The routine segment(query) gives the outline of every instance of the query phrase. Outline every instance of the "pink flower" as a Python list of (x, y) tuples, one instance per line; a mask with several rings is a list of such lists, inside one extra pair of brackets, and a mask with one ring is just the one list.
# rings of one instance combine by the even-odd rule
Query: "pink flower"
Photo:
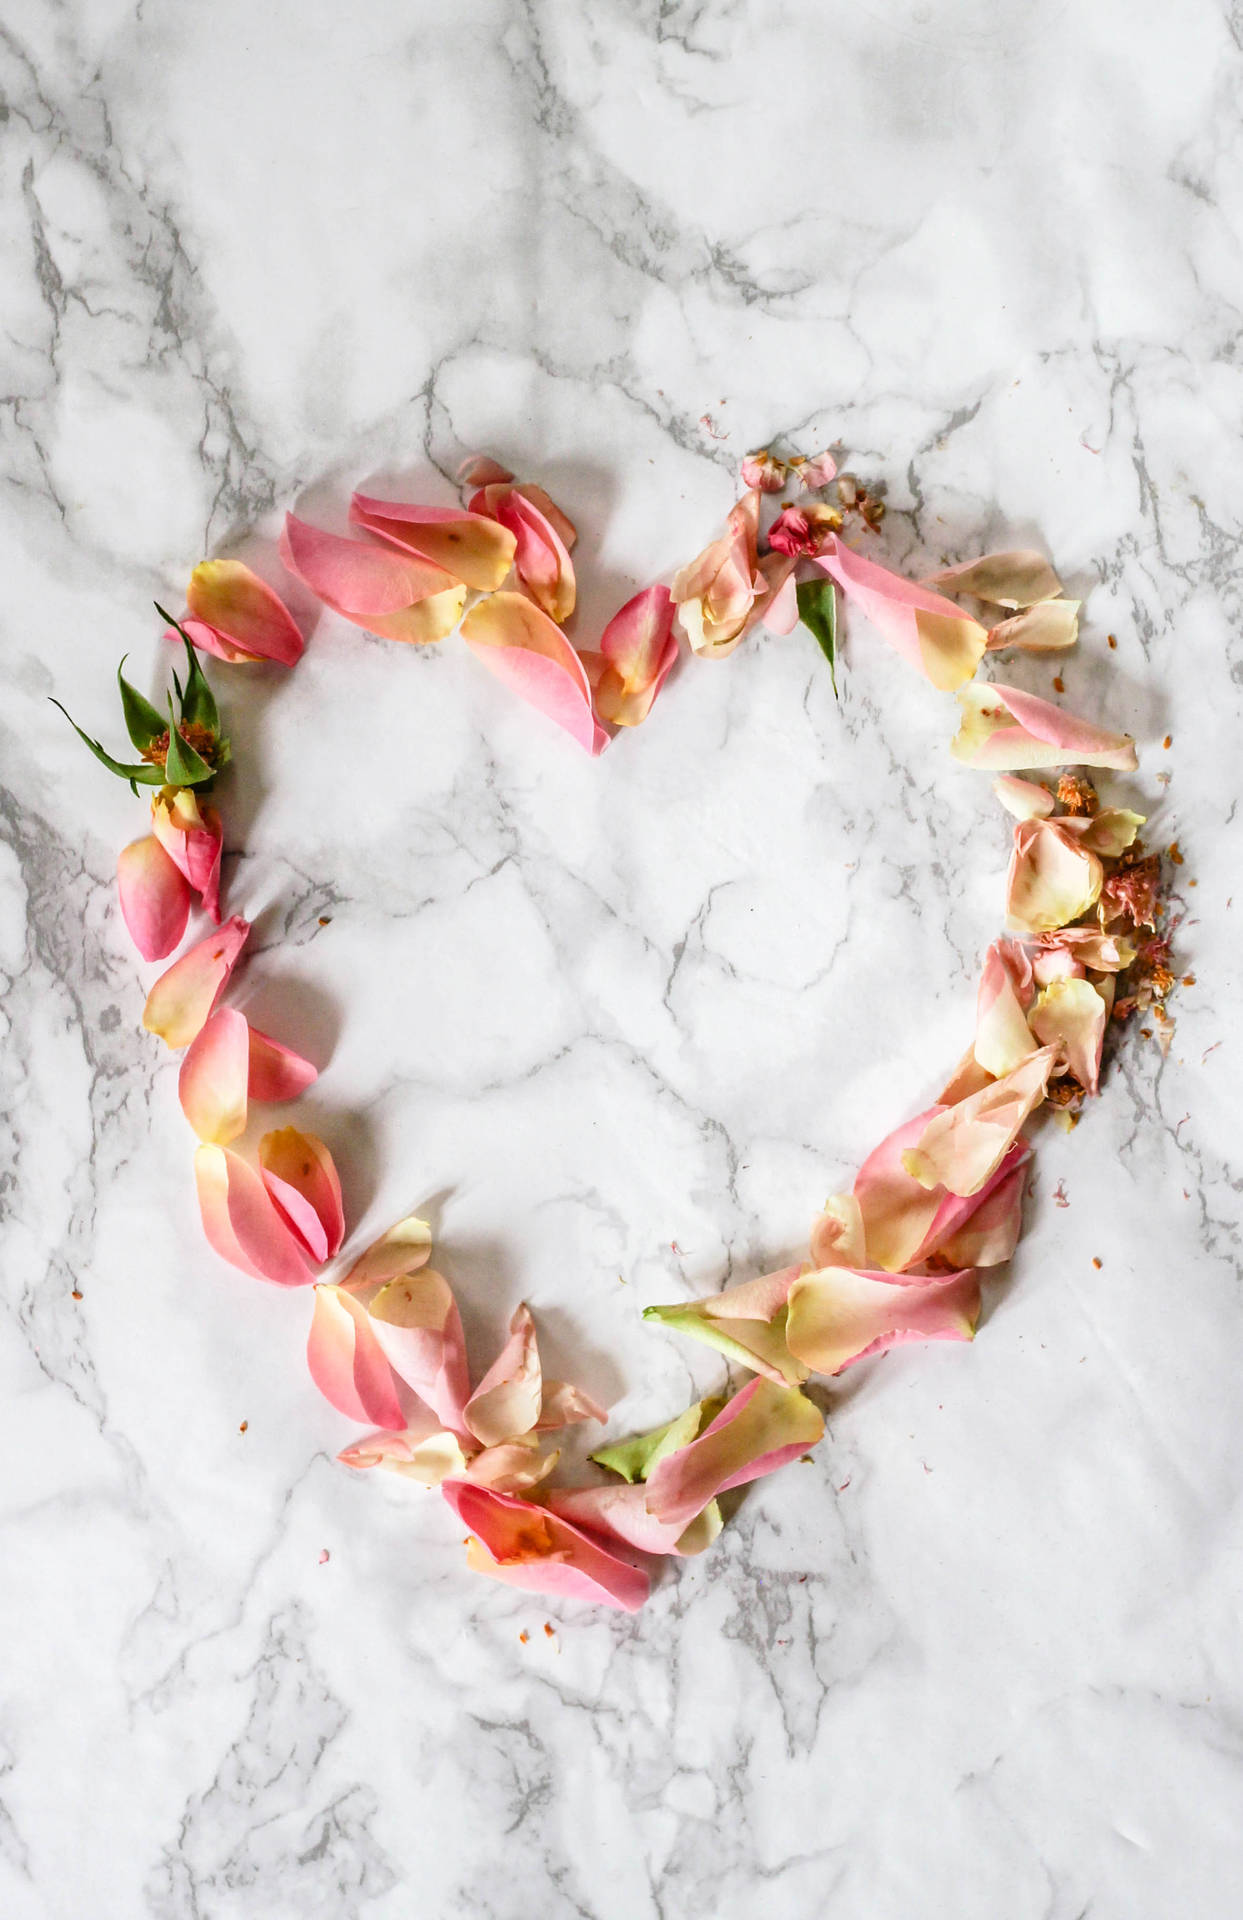
[(459, 621), (465, 602), (466, 588), (442, 567), (411, 553), (400, 553), (328, 533), (287, 513), (280, 544), (283, 564), (328, 606), (354, 624), (381, 637), (402, 642), (425, 643), (443, 639)]
[[(192, 573), (186, 597), (188, 612), (181, 624), (195, 647), (229, 662), (250, 662), (265, 659), (290, 667), (300, 658), (306, 642), (280, 596), (246, 565), (233, 559), (202, 562)], [(170, 627), (165, 637), (176, 641), (180, 636)]]
[(470, 501), (470, 513), (492, 518), (508, 529), (515, 541), (514, 565), (522, 588), (551, 620), (562, 625), (575, 607), (576, 583), (570, 554), (577, 538), (575, 527), (541, 488), (528, 483), (498, 482), (484, 486)]
[(151, 797), (152, 832), (168, 856), (183, 874), (191, 889), (200, 894), (204, 910), (215, 923), (220, 921), (219, 886), (223, 833), (220, 815), (210, 804), (201, 804), (195, 792), (189, 787), (165, 787)]
[(179, 943), (184, 934), (190, 910), (191, 892), (187, 879), (153, 833), (125, 847), (118, 859), (118, 887), (122, 916), (143, 959), (154, 960), (166, 957)]
[(519, 696), (566, 730), (587, 753), (599, 754), (608, 743), (608, 735), (597, 725), (592, 710), (590, 683), (581, 659), (551, 618), (522, 594), (502, 590), (475, 605), (462, 623), (462, 636), (481, 662)]
[(473, 1569), (508, 1584), (533, 1592), (600, 1603), (627, 1611), (636, 1611), (648, 1597), (651, 1581), (645, 1572), (608, 1551), (603, 1544), (568, 1520), (535, 1503), (462, 1479), (448, 1479), (442, 1483), (443, 1495), (472, 1536), (468, 1544), (468, 1563)]
[(602, 634), (598, 652), (584, 652), (580, 658), (594, 693), (596, 712), (608, 723), (623, 726), (639, 725), (646, 718), (657, 695), (677, 659), (678, 643), (672, 632), (673, 604), (668, 588), (657, 584), (632, 597), (610, 621)]

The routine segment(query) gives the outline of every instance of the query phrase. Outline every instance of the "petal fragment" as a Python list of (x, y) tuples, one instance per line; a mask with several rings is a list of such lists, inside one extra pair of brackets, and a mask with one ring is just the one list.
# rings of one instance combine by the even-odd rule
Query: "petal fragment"
[(806, 1370), (790, 1352), (785, 1339), (786, 1305), (790, 1287), (800, 1270), (795, 1266), (728, 1288), (714, 1296), (684, 1304), (647, 1307), (643, 1317), (699, 1339), (732, 1359), (780, 1385), (797, 1384), (806, 1378)]
[(188, 1046), (204, 1026), (229, 978), (250, 931), (250, 924), (236, 915), (189, 950), (158, 978), (148, 995), (143, 1014), (143, 1028), (161, 1037), (174, 1051)]
[(122, 916), (141, 957), (149, 961), (165, 958), (179, 943), (184, 934), (190, 910), (191, 894), (188, 880), (153, 833), (124, 847), (118, 859), (118, 889)]
[(598, 754), (609, 741), (593, 717), (590, 686), (581, 659), (553, 621), (523, 595), (503, 590), (474, 606), (462, 624), (462, 635), (478, 659), (518, 695), (566, 730), (587, 753)]

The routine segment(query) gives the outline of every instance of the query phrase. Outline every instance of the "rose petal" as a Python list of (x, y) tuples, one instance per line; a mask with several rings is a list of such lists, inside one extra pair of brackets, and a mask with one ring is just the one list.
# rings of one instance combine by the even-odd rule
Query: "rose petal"
[(539, 489), (500, 484), (485, 487), (470, 503), (471, 512), (497, 519), (515, 540), (514, 563), (520, 582), (545, 615), (560, 626), (574, 610), (576, 591), (574, 568), (563, 532), (568, 525), (558, 513), (556, 520), (543, 509), (553, 505)]
[(767, 587), (757, 561), (759, 493), (752, 489), (730, 510), (726, 535), (705, 548), (690, 565), (676, 573), (672, 588), (677, 620), (695, 652), (703, 657), (723, 658), (733, 651), (760, 615), (756, 596)]
[(444, 1276), (424, 1264), (428, 1254), (417, 1241), (411, 1246), (412, 1263), (377, 1286), (375, 1276), (400, 1255), (400, 1241), (393, 1236), (403, 1228), (416, 1229), (424, 1223), (410, 1220), (391, 1232), (352, 1269), (343, 1285), (371, 1315), (373, 1331), (395, 1371), (433, 1411), (444, 1427), (465, 1436), (464, 1408), (470, 1392), (463, 1333), (456, 1301)]
[(317, 1137), (289, 1127), (264, 1134), (258, 1149), (263, 1182), (277, 1208), (300, 1243), (318, 1264), (337, 1253), (344, 1236), (343, 1202), (339, 1179), (329, 1150)]
[(295, 1099), (318, 1078), (317, 1069), (299, 1054), (251, 1026), (249, 1033), (248, 1093), (251, 1100), (263, 1103), (282, 1103)]
[(678, 644), (672, 632), (673, 604), (668, 588), (657, 584), (632, 597), (612, 618), (602, 634), (598, 655), (580, 657), (594, 691), (596, 710), (602, 718), (616, 725), (633, 726), (645, 719), (656, 696), (677, 659)]
[(1129, 736), (1109, 733), (1021, 690), (998, 683), (964, 685), (956, 694), (964, 714), (960, 729), (950, 746), (953, 756), (965, 764), (998, 771), (1015, 771), (1065, 765), (1088, 765), (1131, 771), (1138, 765), (1134, 742)]
[(224, 1146), (244, 1132), (247, 1121), (250, 1036), (246, 1017), (234, 1009), (219, 1008), (211, 1014), (186, 1051), (179, 1072), (178, 1091), (183, 1112), (201, 1141)]
[(1086, 913), (1099, 897), (1104, 876), (1101, 861), (1070, 831), (1063, 820), (1034, 818), (1017, 822), (1006, 882), (1006, 925), (1012, 930), (1037, 934), (1064, 926)]
[(978, 1193), (997, 1170), (1031, 1112), (1043, 1101), (1057, 1055), (1057, 1048), (1046, 1045), (1009, 1073), (975, 1094), (935, 1115), (924, 1128), (916, 1145), (901, 1154), (904, 1168), (920, 1185), (930, 1188), (942, 1186), (949, 1192), (964, 1197)]
[(345, 1284), (356, 1292), (368, 1287), (377, 1287), (399, 1278), (410, 1276), (427, 1265), (432, 1249), (432, 1234), (429, 1224), (417, 1216), (410, 1215), (397, 1222), (367, 1248), (350, 1269)]
[(455, 626), (465, 603), (466, 589), (442, 568), (424, 560), (329, 533), (287, 514), (280, 545), (283, 563), (327, 605), (353, 623), (384, 638), (419, 643), (442, 639)]
[(800, 1358), (816, 1372), (832, 1375), (860, 1359), (900, 1343), (936, 1339), (970, 1340), (980, 1312), (979, 1285), (974, 1271), (955, 1272), (943, 1278), (907, 1280), (882, 1272), (833, 1267), (799, 1277), (790, 1293), (789, 1337)]
[(578, 1387), (572, 1383), (554, 1380), (543, 1383), (540, 1411), (534, 1431), (539, 1432), (557, 1431), (569, 1425), (592, 1421), (603, 1423), (607, 1417), (607, 1412)]
[(513, 474), (488, 455), (472, 455), (466, 457), (459, 466), (456, 477), (460, 485), (482, 488), (492, 484), (503, 484), (513, 479)]
[(462, 623), (462, 635), (476, 655), (510, 689), (562, 727), (589, 753), (598, 754), (608, 743), (608, 737), (593, 718), (589, 683), (580, 658), (552, 620), (522, 594), (502, 591), (475, 605)]
[(257, 1278), (288, 1286), (309, 1284), (315, 1275), (278, 1213), (257, 1173), (231, 1149), (205, 1143), (196, 1150), (195, 1175), (203, 1227), (209, 1242), (222, 1259)]
[(143, 1028), (161, 1037), (174, 1051), (187, 1046), (202, 1029), (228, 979), (250, 931), (249, 923), (235, 915), (216, 931), (191, 948), (158, 978), (148, 995), (143, 1014)]
[(1146, 818), (1128, 809), (1103, 808), (1096, 815), (1064, 819), (1060, 824), (1091, 852), (1107, 858), (1116, 858), (1133, 845), (1140, 827), (1146, 824)]
[(1052, 813), (1055, 803), (1054, 795), (1048, 788), (1039, 783), (1026, 781), (1010, 775), (1000, 775), (993, 783), (993, 791), (1009, 813), (1019, 820), (1046, 817)]
[(219, 876), (222, 848), (222, 827), (219, 814), (208, 804), (201, 805), (192, 789), (166, 787), (152, 797), (151, 808), (153, 834), (193, 889), (201, 894), (203, 909), (219, 924)]
[(1041, 1045), (1055, 1048), (1061, 1065), (1092, 1095), (1098, 1092), (1102, 1046), (1109, 1009), (1107, 1002), (1093, 984), (1084, 978), (1067, 977), (1055, 980), (1042, 988), (1028, 1016), (1031, 1030)]
[(531, 1437), (503, 1443), (487, 1448), (475, 1455), (460, 1476), (478, 1485), (488, 1486), (507, 1493), (519, 1494), (527, 1492), (547, 1479), (560, 1459), (559, 1450), (541, 1455), (538, 1443)]
[(512, 1318), (509, 1337), (496, 1360), (465, 1405), (465, 1425), (481, 1444), (487, 1448), (531, 1431), (541, 1414), (542, 1378), (534, 1320), (525, 1304), (520, 1302)]
[[(1017, 1139), (991, 1179), (973, 1196), (955, 1196), (939, 1186), (927, 1189), (911, 1176), (904, 1165), (905, 1153), (917, 1146), (931, 1120), (951, 1108), (938, 1104), (897, 1128), (870, 1154), (857, 1175), (854, 1191), (864, 1225), (867, 1267), (897, 1273), (926, 1261), (941, 1252), (946, 1239), (956, 1233), (989, 1196), (995, 1186), (1029, 1150)], [(990, 1078), (984, 1079), (985, 1091), (996, 1083)]]
[(1045, 601), (997, 624), (989, 630), (987, 648), (991, 652), (1013, 648), (1037, 652), (1059, 650), (1074, 645), (1078, 638), (1079, 601), (1057, 599)]
[(350, 503), (350, 520), (374, 535), (443, 569), (448, 575), (474, 589), (490, 592), (500, 586), (514, 561), (516, 541), (513, 533), (493, 518), (460, 509), (425, 507), (383, 500), (355, 493)]
[(817, 1268), (832, 1265), (863, 1267), (867, 1265), (867, 1256), (863, 1217), (859, 1202), (853, 1193), (831, 1196), (823, 1211), (814, 1222), (810, 1238), (810, 1254), (812, 1265)]
[(590, 1455), (591, 1460), (628, 1481), (645, 1480), (661, 1459), (693, 1440), (718, 1415), (725, 1403), (724, 1396), (712, 1395), (694, 1403), (671, 1421), (651, 1431), (606, 1445)]
[[(319, 1284), (314, 1289), (315, 1305), (307, 1347), (307, 1364), (313, 1380), (326, 1399), (347, 1418), (406, 1435), (407, 1419), (398, 1382), (376, 1339), (364, 1308), (337, 1287)], [(390, 1464), (388, 1453), (382, 1458), (368, 1459), (365, 1464)], [(364, 1464), (360, 1459), (348, 1464)]]
[(796, 1265), (724, 1290), (719, 1294), (689, 1303), (647, 1307), (642, 1317), (696, 1338), (779, 1385), (795, 1384), (806, 1378), (806, 1371), (789, 1352), (784, 1333), (787, 1295), (800, 1269)]
[(340, 1462), (357, 1470), (381, 1467), (426, 1486), (438, 1486), (447, 1477), (457, 1477), (466, 1470), (467, 1460), (456, 1435), (435, 1427), (434, 1418), (428, 1413), (425, 1423), (427, 1430), (417, 1427), (400, 1432), (382, 1431), (370, 1434), (341, 1450), (337, 1456)]
[(945, 586), (957, 594), (969, 593), (977, 598), (1002, 607), (1026, 608), (1059, 596), (1063, 590), (1060, 581), (1045, 557), (1033, 549), (991, 553), (927, 576), (927, 585)]
[[(1130, 967), (1136, 956), (1136, 950), (1132, 942), (1114, 933), (1103, 932), (1093, 927), (1068, 927), (1040, 937), (1039, 946), (1044, 953), (1052, 955), (1060, 953), (1072, 956), (1075, 964), (1072, 968), (1058, 967), (1057, 972), (1076, 971), (1085, 967), (1095, 972), (1115, 973)], [(1041, 979), (1039, 957), (1035, 964), (1036, 978)]]
[(779, 1386), (759, 1376), (738, 1392), (698, 1438), (665, 1457), (650, 1471), (646, 1484), (647, 1511), (670, 1526), (685, 1527), (722, 1491), (751, 1482), (803, 1454), (823, 1436), (823, 1418), (818, 1408), (795, 1387)]
[(1022, 1154), (996, 1182), (959, 1229), (940, 1240), (938, 1256), (957, 1269), (984, 1268), (1002, 1264), (1011, 1257), (1020, 1232), (1022, 1204), (1027, 1176), (1026, 1162), (1031, 1154), (1024, 1141), (1020, 1143)]
[(640, 1485), (613, 1484), (571, 1489), (556, 1488), (547, 1496), (550, 1511), (591, 1533), (615, 1539), (631, 1547), (655, 1555), (693, 1555), (703, 1551), (719, 1535), (724, 1522), (715, 1499), (687, 1527), (658, 1520), (647, 1510), (645, 1489)]
[(1012, 941), (994, 942), (987, 951), (978, 991), (974, 1056), (979, 1065), (996, 1079), (1008, 1074), (1035, 1049), (1026, 1011), (1032, 999), (1031, 964), (1021, 947)]
[(185, 600), (191, 616), (211, 629), (234, 653), (250, 659), (270, 659), (286, 666), (294, 666), (304, 650), (305, 640), (283, 601), (266, 582), (240, 561), (226, 559), (202, 562), (192, 573)]
[(531, 1502), (464, 1480), (445, 1480), (441, 1490), (458, 1517), (474, 1536), (467, 1562), (475, 1570), (525, 1590), (602, 1603), (635, 1612), (649, 1596), (649, 1575), (608, 1552), (602, 1545), (568, 1521)]
[(826, 450), (807, 458), (796, 458), (789, 463), (790, 470), (804, 489), (810, 492), (818, 491), (830, 484), (837, 474), (836, 464), (830, 453)]
[(118, 859), (117, 879), (121, 911), (129, 933), (143, 958), (149, 961), (165, 958), (179, 943), (184, 934), (189, 915), (191, 896), (188, 880), (153, 833), (124, 847)]
[(961, 612), (954, 603), (867, 560), (830, 534), (816, 560), (898, 653), (940, 689), (954, 689), (970, 678), (986, 648), (987, 630)]

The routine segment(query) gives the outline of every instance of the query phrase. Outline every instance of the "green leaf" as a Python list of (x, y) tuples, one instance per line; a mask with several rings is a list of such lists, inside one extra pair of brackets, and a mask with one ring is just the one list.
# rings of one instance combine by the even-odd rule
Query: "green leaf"
[(183, 632), (188, 659), (188, 669), (185, 690), (182, 696), (182, 717), (185, 721), (201, 724), (215, 734), (219, 732), (220, 720), (216, 701), (200, 665), (198, 654)]
[(109, 771), (126, 780), (131, 784), (162, 785), (165, 777), (163, 770), (146, 762), (125, 764), (117, 761), (96, 741), (89, 736), (74, 722), (61, 703), (53, 698), (52, 703), (63, 713), (83, 742), (95, 756)]
[(142, 695), (124, 678), (122, 669), (128, 656), (124, 656), (118, 667), (117, 675), (126, 727), (132, 744), (141, 751), (149, 747), (166, 732), (166, 723), (158, 709)]
[(796, 592), (799, 616), (815, 637), (830, 667), (834, 694), (838, 694), (836, 675), (836, 593), (833, 581), (825, 576), (797, 584)]
[(214, 768), (178, 734), (171, 694), (169, 700), (169, 743), (165, 766), (165, 780), (170, 786), (191, 787), (213, 779)]

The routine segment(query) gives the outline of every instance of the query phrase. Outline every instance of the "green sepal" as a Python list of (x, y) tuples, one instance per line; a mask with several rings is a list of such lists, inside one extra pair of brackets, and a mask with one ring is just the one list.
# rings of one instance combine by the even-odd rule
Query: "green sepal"
[(838, 696), (836, 675), (836, 594), (834, 582), (827, 576), (822, 575), (818, 578), (799, 583), (796, 588), (797, 605), (800, 619), (812, 632), (829, 664), (834, 692)]
[(145, 762), (137, 763), (120, 763), (107, 753), (105, 749), (82, 730), (59, 701), (52, 697), (52, 702), (65, 716), (79, 737), (97, 759), (112, 773), (126, 780), (133, 786), (137, 784), (159, 786), (165, 784), (164, 770)]
[(148, 748), (166, 732), (166, 724), (159, 710), (133, 687), (124, 677), (122, 670), (127, 656), (123, 656), (117, 670), (117, 676), (126, 727), (132, 744), (140, 751)]
[(183, 631), (182, 636), (187, 650), (188, 668), (185, 689), (181, 697), (183, 721), (204, 725), (214, 734), (219, 734), (220, 720), (216, 700), (201, 667), (197, 652)]
[(590, 1455), (592, 1461), (619, 1475), (628, 1483), (647, 1479), (659, 1461), (694, 1440), (724, 1406), (724, 1396), (714, 1395), (694, 1403), (672, 1421), (654, 1430), (597, 1450)]
[(169, 741), (164, 772), (165, 784), (178, 787), (194, 787), (214, 778), (214, 768), (178, 734), (171, 694), (169, 700)]

